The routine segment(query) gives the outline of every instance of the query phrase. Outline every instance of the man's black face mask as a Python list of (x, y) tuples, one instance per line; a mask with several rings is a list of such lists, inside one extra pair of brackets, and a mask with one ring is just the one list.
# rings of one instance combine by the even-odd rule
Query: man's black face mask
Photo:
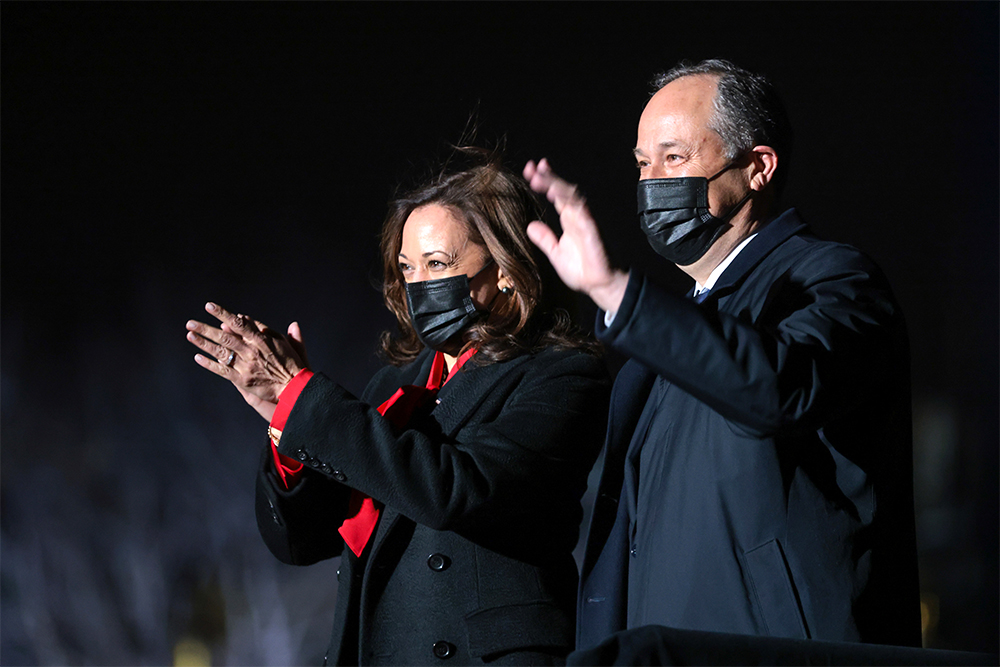
[(726, 230), (728, 222), (751, 196), (752, 189), (723, 217), (716, 217), (709, 210), (707, 194), (709, 182), (736, 164), (732, 162), (711, 177), (684, 177), (640, 180), (637, 187), (638, 212), (641, 226), (654, 250), (666, 259), (680, 266), (689, 265), (700, 259)]

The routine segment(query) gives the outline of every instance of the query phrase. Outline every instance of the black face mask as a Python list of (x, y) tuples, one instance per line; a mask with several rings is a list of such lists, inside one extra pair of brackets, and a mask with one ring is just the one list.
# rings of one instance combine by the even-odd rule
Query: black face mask
[[(451, 277), (405, 284), (411, 323), (421, 341), (426, 347), (437, 350), (442, 349), (449, 340), (463, 331), (486, 313), (478, 311), (470, 295), (469, 279), (465, 274)], [(473, 279), (493, 263), (492, 258), (472, 277)]]
[(648, 179), (638, 182), (637, 194), (640, 225), (654, 250), (669, 261), (681, 266), (689, 265), (700, 259), (726, 230), (726, 224), (752, 195), (752, 189), (724, 217), (716, 217), (709, 210), (707, 194), (709, 182), (736, 164), (731, 163), (710, 178), (694, 177)]

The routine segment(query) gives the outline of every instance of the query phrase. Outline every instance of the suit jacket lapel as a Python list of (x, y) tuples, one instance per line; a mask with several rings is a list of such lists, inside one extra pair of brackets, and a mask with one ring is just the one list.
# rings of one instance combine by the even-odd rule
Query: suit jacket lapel
[(768, 255), (789, 237), (807, 230), (806, 224), (799, 218), (795, 209), (791, 208), (765, 225), (758, 233), (757, 237), (744, 248), (722, 274), (709, 294), (708, 300), (715, 300), (735, 290), (739, 283)]
[[(623, 499), (628, 505), (628, 498), (623, 492), (626, 468), (630, 466), (627, 456), (650, 393), (657, 376), (634, 359), (629, 359), (618, 373), (613, 388), (605, 447), (604, 465), (588, 533), (582, 576), (587, 576), (600, 554), (616, 520), (619, 504)], [(633, 516), (634, 506), (627, 516)]]

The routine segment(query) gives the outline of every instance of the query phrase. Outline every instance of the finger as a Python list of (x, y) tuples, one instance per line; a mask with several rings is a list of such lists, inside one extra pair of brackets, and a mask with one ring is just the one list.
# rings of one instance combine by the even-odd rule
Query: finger
[(196, 354), (194, 358), (199, 365), (213, 373), (219, 376), (227, 379), (236, 384), (240, 376), (235, 370), (209, 358), (201, 354)]
[(561, 213), (561, 209), (568, 206), (579, 205), (585, 204), (585, 200), (577, 185), (568, 182), (557, 176), (553, 175), (549, 177), (549, 187), (546, 193), (547, 198), (555, 205), (557, 212)]
[(529, 160), (525, 165), (522, 171), (523, 177), (529, 182), (537, 171), (537, 166), (533, 160)]
[(247, 346), (263, 351), (270, 351), (266, 337), (257, 326), (256, 321), (249, 317), (241, 314), (233, 314), (215, 303), (209, 301), (206, 305), (206, 310), (216, 316), (222, 322), (221, 326), (223, 331), (241, 339)]
[[(187, 340), (204, 352), (213, 357), (225, 366), (232, 367), (240, 357), (235, 349), (223, 345), (203, 337), (194, 332), (190, 331), (187, 334)], [(232, 354), (232, 362), (230, 363), (230, 358)]]
[[(244, 339), (223, 324), (221, 329), (210, 326), (190, 319), (186, 325), (189, 332), (188, 339), (195, 344), (198, 340), (203, 339), (227, 349), (223, 357), (228, 357), (228, 351), (233, 350), (245, 357), (250, 348)], [(212, 350), (206, 349), (209, 354), (216, 356)], [(192, 333), (198, 336), (197, 340), (192, 338)]]
[(230, 328), (245, 338), (253, 338), (252, 334), (259, 333), (259, 331), (251, 318), (241, 314), (233, 314), (219, 305), (209, 301), (204, 308), (217, 318), (225, 325), (229, 325)]
[(553, 182), (553, 177), (558, 178), (551, 170), (546, 159), (542, 158), (537, 164), (530, 160), (524, 167), (523, 174), (529, 185), (534, 191), (545, 194), (550, 199), (548, 192)]
[(559, 177), (551, 168), (547, 159), (543, 158), (536, 167), (530, 181), (532, 189), (545, 193), (547, 199), (553, 203), (558, 213), (562, 214), (563, 209), (570, 205), (583, 204), (585, 200), (577, 186)]
[(189, 320), (186, 324), (186, 328), (212, 340), (219, 340), (222, 338), (224, 330), (195, 320)]
[(529, 238), (547, 257), (551, 258), (558, 244), (558, 238), (552, 229), (544, 223), (539, 221), (532, 221), (527, 228), (527, 234)]
[(576, 199), (565, 204), (560, 213), (560, 222), (564, 233), (567, 233), (574, 237), (586, 237), (596, 233), (596, 224), (587, 206), (582, 200)]

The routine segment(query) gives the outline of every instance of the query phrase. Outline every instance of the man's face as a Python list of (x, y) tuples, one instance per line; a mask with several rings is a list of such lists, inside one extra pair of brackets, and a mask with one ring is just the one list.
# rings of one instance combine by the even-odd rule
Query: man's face
[[(708, 126), (714, 113), (713, 102), (716, 91), (717, 77), (709, 75), (695, 75), (680, 78), (670, 83), (656, 93), (647, 104), (640, 118), (636, 146), (634, 152), (641, 180), (654, 178), (699, 177), (710, 178), (729, 164), (721, 137)], [(723, 215), (745, 195), (749, 186), (745, 174), (734, 168), (720, 174), (709, 186), (709, 208), (714, 215)]]

